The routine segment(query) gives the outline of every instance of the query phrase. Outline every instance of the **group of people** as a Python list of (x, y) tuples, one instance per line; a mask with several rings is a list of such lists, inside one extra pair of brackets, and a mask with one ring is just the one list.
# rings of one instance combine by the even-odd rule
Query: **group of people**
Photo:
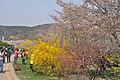
[[(22, 50), (15, 49), (14, 56), (14, 66), (18, 66), (17, 65), (18, 54), (22, 55), (21, 56), (22, 64), (24, 65), (25, 64), (27, 59), (28, 59), (28, 54), (25, 49), (20, 49)], [(34, 55), (32, 53), (30, 61), (30, 71), (33, 72), (34, 72), (33, 65), (33, 59)]]
[[(14, 58), (14, 67), (18, 65), (17, 62), (19, 56), (21, 56), (21, 61), (23, 65), (25, 64), (28, 57), (28, 55), (25, 49), (23, 49), (19, 50), (18, 48), (14, 49), (16, 48), (10, 48), (0, 47), (0, 73), (3, 72), (4, 63), (8, 63), (11, 62), (11, 57), (13, 53), (14, 55), (13, 54)], [(31, 72), (34, 72), (33, 67), (33, 55), (31, 55), (30, 68)], [(6, 61), (6, 59), (7, 59), (7, 60)]]
[(27, 59), (27, 54), (25, 50), (19, 50), (17, 47), (16, 49), (12, 48), (8, 47), (10, 48), (0, 47), (0, 73), (3, 72), (4, 63), (7, 63), (11, 62), (11, 57), (13, 53), (14, 55), (14, 63), (15, 67), (17, 64), (17, 60), (19, 56), (19, 54), (21, 54), (22, 62), (22, 64), (25, 64), (25, 60)]
[[(13, 53), (13, 48), (10, 48), (0, 47), (0, 72), (4, 72), (3, 71), (4, 62), (5, 64), (7, 62), (7, 63), (11, 62), (11, 56)], [(7, 61), (6, 60), (7, 57)]]
[(20, 53), (22, 60), (22, 64), (25, 64), (25, 60), (27, 59), (27, 54), (25, 50), (24, 49), (20, 50), (16, 48), (14, 52), (14, 63), (15, 67), (17, 64), (17, 60), (19, 56)]

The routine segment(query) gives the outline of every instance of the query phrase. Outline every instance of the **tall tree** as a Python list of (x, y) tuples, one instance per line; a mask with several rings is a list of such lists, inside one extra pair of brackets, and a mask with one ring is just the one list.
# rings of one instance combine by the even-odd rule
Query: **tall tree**
[[(66, 3), (62, 0), (57, 0), (57, 4), (62, 7), (63, 12), (55, 11), (60, 15), (56, 16), (52, 16), (52, 17), (55, 21), (56, 22), (55, 26), (60, 29), (61, 29), (64, 37), (66, 38), (70, 38), (71, 44), (72, 45), (74, 44), (76, 50), (82, 49), (80, 50), (87, 50), (84, 55), (88, 55), (89, 54), (91, 50), (87, 49), (88, 48), (84, 45), (87, 45), (87, 44), (83, 42), (89, 42), (88, 47), (90, 43), (90, 45), (97, 44), (99, 45), (103, 48), (96, 47), (98, 51), (105, 53), (116, 53), (114, 52), (116, 49), (120, 49), (120, 25), (118, 24), (120, 21), (120, 0), (83, 0), (83, 4), (81, 5), (77, 5), (71, 2), (70, 3)], [(79, 51), (75, 51), (75, 53), (78, 53), (77, 56), (81, 55), (84, 52)], [(92, 54), (90, 55), (89, 56), (90, 58), (93, 62), (94, 64), (94, 60), (92, 59), (91, 58)], [(84, 59), (87, 59), (88, 57), (88, 56), (84, 56)], [(80, 46), (85, 46), (86, 48), (80, 48), (82, 47)], [(79, 43), (84, 43), (82, 44), (79, 45)], [(76, 46), (77, 43), (77, 47)], [(79, 46), (78, 48), (78, 44)], [(80, 60), (79, 62), (81, 62)], [(74, 49), (73, 50), (74, 52)]]

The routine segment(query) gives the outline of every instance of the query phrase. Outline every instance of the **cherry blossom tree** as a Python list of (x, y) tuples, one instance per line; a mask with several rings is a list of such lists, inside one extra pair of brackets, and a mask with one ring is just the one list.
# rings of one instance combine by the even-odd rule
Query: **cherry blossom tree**
[[(120, 0), (82, 0), (83, 2), (83, 4), (79, 5), (77, 5), (71, 2), (67, 3), (66, 3), (62, 0), (57, 0), (57, 4), (62, 7), (62, 12), (56, 11), (59, 14), (56, 16), (51, 16), (55, 21), (55, 28), (52, 29), (57, 30), (59, 30), (55, 33), (61, 33), (62, 35), (62, 39), (66, 38), (70, 40), (70, 46), (74, 47), (73, 48), (69, 48), (68, 50), (70, 54), (70, 55), (74, 55), (76, 57), (75, 61), (76, 61), (80, 64), (84, 64), (84, 68), (86, 68), (85, 65), (87, 65), (87, 67), (91, 65), (91, 63), (95, 64), (96, 58), (98, 62), (100, 58), (97, 57), (100, 56), (98, 53), (101, 53), (101, 56), (104, 56), (108, 54), (109, 53), (114, 53), (114, 50), (119, 49), (120, 49), (120, 25), (118, 24), (120, 21)], [(76, 63), (73, 59), (73, 64)], [(97, 66), (96, 70), (98, 68)], [(94, 44), (94, 49), (93, 47)], [(89, 69), (88, 67), (87, 69)]]

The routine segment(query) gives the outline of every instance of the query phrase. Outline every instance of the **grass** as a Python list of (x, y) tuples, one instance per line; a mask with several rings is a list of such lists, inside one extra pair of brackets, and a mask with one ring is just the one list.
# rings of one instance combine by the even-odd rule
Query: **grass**
[(35, 73), (31, 73), (30, 70), (29, 63), (27, 61), (25, 65), (22, 64), (21, 58), (18, 58), (18, 63), (17, 61), (18, 65), (22, 66), (21, 67), (21, 70), (20, 71), (16, 71), (17, 76), (22, 80), (59, 80), (59, 79), (55, 77), (51, 77), (45, 76)]
[[(74, 79), (74, 76), (70, 76), (70, 78), (66, 77), (52, 77), (46, 76), (36, 73), (31, 73), (30, 70), (29, 64), (27, 61), (25, 65), (22, 64), (22, 62), (21, 58), (18, 58), (18, 62), (17, 60), (18, 65), (22, 66), (21, 67), (21, 70), (19, 71), (14, 72), (16, 73), (19, 79), (24, 80), (71, 80), (69, 79), (73, 80), (71, 78), (73, 77)], [(79, 78), (79, 80), (85, 80), (80, 78)], [(75, 75), (75, 77), (76, 77), (76, 76)], [(77, 78), (77, 80), (78, 80), (78, 79)]]
[[(120, 79), (120, 77), (117, 75), (115, 75), (113, 69), (109, 69), (111, 68), (107, 69), (106, 69), (105, 73), (100, 74), (102, 75), (97, 75), (97, 78), (100, 78), (105, 79), (106, 78), (110, 80), (116, 79)], [(95, 75), (95, 71), (93, 70), (90, 71), (91, 76), (94, 76)], [(106, 76), (105, 74), (106, 72)]]
[[(111, 69), (107, 70), (106, 71), (106, 77), (109, 79), (120, 79), (120, 77), (117, 75), (115, 75), (114, 71)], [(104, 75), (100, 76), (104, 78), (105, 76)]]
[[(25, 65), (22, 64), (22, 62), (21, 58), (18, 58), (18, 65), (22, 66), (21, 67), (21, 70), (20, 71), (16, 71), (17, 76), (22, 80), (69, 80), (65, 78), (52, 77), (46, 76), (45, 76), (41, 74), (35, 73), (31, 73), (30, 71), (30, 67), (28, 62), (27, 61)], [(118, 78), (119, 77), (113, 74), (113, 70), (109, 69), (107, 69), (106, 72), (107, 78), (110, 79)], [(100, 78), (104, 79), (106, 77), (103, 75), (99, 76), (96, 77)], [(94, 69), (93, 71), (90, 71), (91, 75), (95, 74), (95, 73)], [(79, 79), (81, 80), (80, 77)]]

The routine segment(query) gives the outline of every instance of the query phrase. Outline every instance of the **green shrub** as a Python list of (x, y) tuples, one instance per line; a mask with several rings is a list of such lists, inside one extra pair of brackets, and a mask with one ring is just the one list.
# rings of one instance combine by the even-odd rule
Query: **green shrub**
[(13, 45), (11, 45), (5, 42), (0, 41), (0, 47), (13, 47)]

